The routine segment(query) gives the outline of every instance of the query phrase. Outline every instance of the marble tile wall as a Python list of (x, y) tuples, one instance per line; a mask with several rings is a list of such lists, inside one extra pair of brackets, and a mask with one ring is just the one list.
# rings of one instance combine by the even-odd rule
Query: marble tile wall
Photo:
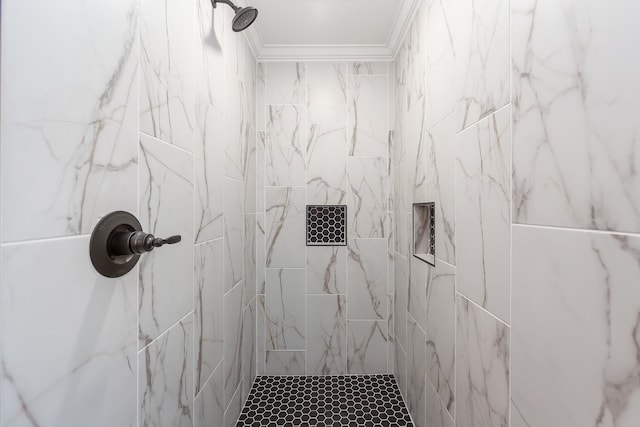
[[(639, 44), (632, 34), (640, 7), (592, 1), (511, 0), (423, 0), (394, 60), (394, 113), (391, 164), (394, 234), (394, 371), (417, 426), (523, 427), (605, 425), (618, 427), (635, 425), (640, 416), (638, 338), (640, 309), (638, 302), (640, 224), (637, 119), (640, 109), (639, 62), (627, 54)], [(424, 201), (436, 201), (436, 267), (420, 263), (411, 254), (411, 204)]]
[[(392, 369), (395, 350), (389, 328), (393, 304), (393, 214), (390, 203), (390, 175), (389, 88), (389, 63), (271, 62), (257, 64), (257, 108), (257, 208), (256, 245), (257, 338), (257, 374), (320, 374), (387, 373)], [(346, 204), (348, 208), (348, 245), (340, 247), (305, 247), (305, 204)]]
[[(264, 140), (256, 130), (256, 100), (260, 76), (254, 56), (242, 36), (231, 32), (232, 10), (223, 7), (213, 10), (209, 0), (152, 2), (132, 0), (52, 3), (38, 0), (34, 3), (3, 2), (1, 161), (2, 184), (0, 270), (0, 425), (185, 426), (233, 426), (256, 373), (257, 313), (261, 306), (255, 290), (264, 288), (264, 260), (265, 224), (263, 186), (257, 159), (264, 156)], [(90, 234), (99, 218), (114, 210), (127, 210), (138, 217), (145, 230), (161, 237), (180, 233), (181, 243), (145, 254), (134, 270), (119, 279), (108, 279), (95, 272), (88, 257)]]

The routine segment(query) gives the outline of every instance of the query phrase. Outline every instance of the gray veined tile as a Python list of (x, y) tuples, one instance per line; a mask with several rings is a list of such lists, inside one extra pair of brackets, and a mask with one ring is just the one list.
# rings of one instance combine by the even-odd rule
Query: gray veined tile
[(265, 181), (266, 177), (265, 173), (266, 161), (266, 135), (264, 131), (258, 131), (256, 137), (256, 213), (264, 212), (265, 208)]
[(243, 183), (233, 179), (225, 177), (223, 181), (224, 187), (224, 205), (223, 203), (225, 237), (224, 266), (224, 276), (225, 292), (227, 292), (243, 279), (244, 255), (245, 250), (243, 240), (244, 221), (243, 208)]
[(407, 111), (406, 104), (407, 89), (406, 80), (406, 69), (405, 65), (407, 52), (404, 44), (399, 47), (394, 66), (394, 84), (395, 88), (393, 101), (394, 119), (393, 127), (394, 133), (393, 156), (393, 162), (394, 168), (405, 162), (407, 157), (406, 146), (405, 124)]
[(267, 375), (305, 375), (305, 351), (266, 351), (266, 369)]
[(264, 294), (265, 290), (266, 273), (265, 266), (266, 239), (265, 234), (265, 213), (260, 214), (256, 214), (256, 253), (255, 257), (256, 263), (256, 294)]
[(559, 425), (574, 427), (592, 424), (598, 419), (600, 425), (630, 427), (636, 425), (640, 411), (640, 363), (638, 357), (640, 306), (640, 237), (533, 227), (514, 226), (513, 235), (513, 323), (512, 346), (512, 386), (513, 418), (518, 420), (518, 426), (536, 426)]
[(359, 76), (372, 76), (370, 75), (384, 76), (388, 74), (388, 67), (390, 63), (386, 62), (377, 61), (375, 62), (353, 62), (347, 63), (347, 75), (352, 76), (352, 75)]
[(224, 140), (224, 117), (203, 98), (196, 96), (195, 112), (196, 118), (196, 136), (194, 146), (195, 191), (194, 210), (195, 242), (199, 243), (215, 239), (223, 236), (223, 212), (222, 207), (223, 203), (223, 162)]
[(242, 369), (243, 373), (242, 390), (242, 402), (245, 402), (256, 375), (256, 323), (257, 307), (255, 298), (245, 307), (242, 334)]
[(425, 426), (426, 408), (425, 389), (426, 383), (425, 368), (426, 354), (426, 339), (425, 332), (415, 320), (409, 314), (408, 321), (407, 366), (407, 405), (416, 426)]
[[(134, 2), (122, 1), (103, 9), (100, 4), (71, 1), (61, 4), (40, 1), (28, 5), (22, 1), (3, 4), (3, 15), (10, 18), (3, 23), (3, 37), (17, 42), (3, 43), (2, 118), (2, 239), (6, 242), (85, 234), (90, 233), (99, 218), (115, 209), (137, 212), (137, 190), (135, 186), (137, 169), (138, 67), (139, 46), (138, 37), (138, 10)], [(60, 31), (60, 22), (64, 22), (64, 31)], [(84, 12), (77, 16), (78, 7)], [(105, 191), (115, 187), (119, 191)]]
[(348, 158), (348, 192), (348, 232), (350, 238), (381, 238), (386, 237), (387, 193), (387, 164), (385, 158)]
[(241, 283), (236, 286), (224, 296), (224, 357), (223, 361), (224, 373), (224, 397), (225, 409), (230, 403), (236, 390), (241, 386), (242, 376), (242, 368), (243, 326), (244, 315), (242, 307), (243, 299), (243, 284)]
[(425, 103), (422, 99), (414, 105), (412, 109), (408, 111), (406, 122), (406, 136), (407, 140), (406, 145), (407, 154), (406, 171), (409, 175), (404, 175), (404, 180), (399, 185), (406, 188), (402, 199), (405, 203), (405, 209), (408, 213), (412, 211), (412, 203), (417, 202), (433, 201), (427, 198), (426, 178), (427, 172), (432, 173), (428, 168), (427, 143), (427, 136), (425, 126)]
[(143, 256), (139, 262), (139, 329), (140, 349), (154, 340), (189, 312), (193, 307), (193, 216), (192, 212), (184, 207), (193, 205), (193, 155), (141, 133), (140, 148), (139, 188), (140, 208), (139, 220), (144, 231), (159, 237), (182, 235), (181, 243), (151, 252)]
[(427, 307), (426, 306), (427, 282), (427, 275), (435, 268), (414, 256), (410, 256), (408, 260), (409, 271), (408, 282), (408, 289), (407, 310), (411, 315), (416, 323), (424, 330), (426, 326)]
[(266, 131), (266, 94), (265, 63), (259, 61), (256, 65), (256, 131)]
[(510, 90), (510, 39), (509, 35), (510, 27), (510, 0), (485, 0), (478, 2), (471, 0), (461, 0), (456, 5), (455, 51), (456, 71), (456, 129), (460, 131), (499, 109), (509, 102)]
[(339, 63), (311, 62), (307, 64), (307, 76), (308, 98), (307, 102), (308, 122), (316, 124), (321, 123), (346, 123), (347, 114), (346, 85), (346, 63)]
[(393, 372), (395, 364), (395, 349), (396, 345), (395, 340), (395, 318), (394, 311), (395, 307), (394, 294), (389, 293), (388, 296), (388, 332), (387, 355), (387, 361), (389, 372)]
[(305, 187), (271, 187), (266, 189), (266, 236), (267, 240), (266, 247), (266, 266), (273, 268), (277, 267), (290, 268), (304, 268), (306, 264), (305, 253)]
[(212, 9), (210, 0), (196, 0), (195, 26), (196, 30), (194, 60), (195, 79), (194, 83), (196, 92), (220, 112), (224, 112), (224, 59), (223, 52), (225, 31), (229, 30), (224, 12), (219, 9)]
[(426, 425), (430, 427), (454, 427), (454, 421), (440, 399), (437, 392), (434, 389), (431, 383), (428, 380), (425, 388), (426, 404)]
[(242, 395), (241, 390), (242, 386), (240, 384), (236, 390), (225, 412), (224, 417), (224, 427), (235, 427), (238, 419), (241, 412), (242, 406)]
[(195, 267), (194, 288), (194, 368), (195, 372), (194, 385), (195, 394), (198, 394), (213, 371), (219, 364), (223, 356), (223, 267), (222, 258), (224, 239), (219, 239), (212, 242), (205, 243), (194, 247), (194, 263)]
[(256, 310), (257, 314), (256, 323), (256, 371), (257, 375), (266, 375), (266, 306), (265, 295), (258, 294), (256, 298)]
[(406, 96), (406, 111), (410, 111), (418, 102), (424, 103), (423, 99), (425, 87), (426, 75), (426, 33), (427, 29), (426, 20), (426, 9), (427, 3), (423, 2), (417, 12), (407, 34), (404, 44), (406, 51), (406, 55), (404, 58), (406, 61), (406, 85), (407, 89)]
[(395, 290), (394, 271), (394, 259), (395, 255), (394, 244), (395, 237), (394, 234), (395, 226), (393, 218), (394, 218), (394, 212), (387, 212), (387, 226), (389, 231), (387, 241), (387, 293), (393, 294)]
[(257, 224), (256, 214), (244, 214), (244, 282), (245, 286), (244, 297), (244, 304), (245, 306), (251, 302), (255, 297), (257, 292), (257, 270), (263, 265), (258, 265), (256, 255), (257, 255), (258, 233), (256, 228)]
[(139, 380), (138, 384), (139, 422), (142, 425), (189, 427), (193, 425), (193, 385), (192, 356), (193, 322), (192, 315), (188, 315), (174, 326), (165, 334), (148, 346), (138, 354), (138, 372)]
[(287, 62), (271, 62), (265, 63), (266, 75), (266, 104), (307, 104), (306, 84), (307, 76), (306, 63)]
[(609, 4), (591, 0), (579, 2), (517, 0), (512, 5), (513, 73), (514, 107), (513, 115), (514, 221), (518, 223), (627, 232), (640, 232), (640, 146), (638, 117), (640, 113), (640, 86), (637, 76), (640, 71), (640, 65), (635, 55), (628, 55), (640, 48), (640, 42), (636, 36), (637, 5)]
[(245, 148), (243, 168), (244, 196), (244, 213), (253, 213), (257, 212), (257, 199), (258, 195), (257, 186), (257, 174), (258, 170), (257, 165), (257, 134), (251, 127), (248, 131), (247, 140), (247, 144)]
[(347, 248), (335, 246), (330, 247), (314, 246), (307, 248), (307, 264), (306, 268), (307, 290), (308, 294), (347, 294)]
[(268, 350), (305, 350), (305, 343), (306, 318), (305, 313), (305, 269), (267, 269), (266, 292), (266, 337)]
[(406, 402), (407, 396), (407, 355), (396, 340), (395, 350), (395, 354), (394, 361), (395, 361), (394, 374), (395, 376), (404, 399)]
[(194, 2), (183, 2), (179, 0), (168, 0), (159, 4), (150, 0), (140, 0), (141, 18), (140, 22), (141, 58), (140, 62), (142, 83), (140, 87), (140, 131), (189, 151), (193, 149), (193, 107), (194, 103), (193, 32), (195, 11)]
[(347, 80), (348, 87), (347, 91), (348, 95), (347, 104), (348, 118), (347, 122), (348, 138), (348, 152), (350, 156), (386, 157), (388, 153), (387, 144), (389, 127), (387, 123), (387, 76), (350, 76)]
[(460, 267), (457, 271), (457, 287), (458, 291), (500, 318), (508, 322), (510, 313), (510, 279), (509, 275), (511, 218), (510, 214), (511, 150), (509, 108), (505, 108), (459, 134), (456, 138), (456, 227), (457, 263)]
[(203, 387), (201, 392), (194, 398), (194, 427), (201, 427), (222, 426), (224, 421), (223, 396), (224, 385), (223, 380), (223, 365), (221, 362)]
[(291, 105), (268, 105), (265, 153), (266, 164), (265, 169), (266, 177), (265, 184), (273, 186), (304, 186), (306, 182), (305, 172), (306, 168), (305, 152), (307, 137), (307, 128), (304, 122), (305, 108), (301, 106)]
[(462, 296), (457, 296), (457, 303), (456, 364), (456, 425), (460, 427), (509, 427), (510, 346), (510, 328), (478, 307)]
[[(1, 409), (4, 425), (94, 425), (99, 426), (136, 425), (136, 366), (137, 332), (136, 276), (135, 271), (118, 279), (110, 279), (100, 276), (91, 265), (87, 252), (89, 236), (71, 239), (60, 239), (2, 247), (2, 268), (0, 296), (2, 347)], [(33, 260), (38, 260), (36, 269)]]
[(357, 321), (347, 320), (347, 374), (375, 374), (387, 372), (387, 346), (388, 338), (387, 321)]
[(346, 329), (346, 295), (308, 295), (307, 300), (307, 346), (306, 351), (307, 375), (338, 375), (345, 374), (347, 370)]
[(394, 261), (394, 277), (395, 285), (394, 307), (393, 311), (395, 316), (394, 323), (395, 330), (394, 335), (396, 341), (404, 349), (406, 349), (407, 341), (407, 323), (408, 301), (409, 265), (405, 257), (396, 254)]
[(349, 241), (347, 266), (348, 282), (347, 286), (348, 306), (348, 318), (364, 320), (387, 320), (387, 274), (386, 270), (387, 244), (387, 239), (357, 239)]
[(346, 129), (345, 125), (327, 124), (315, 124), (309, 126), (308, 139), (306, 149), (307, 167), (306, 172), (307, 204), (346, 204), (346, 177), (347, 161), (346, 152), (347, 148)]

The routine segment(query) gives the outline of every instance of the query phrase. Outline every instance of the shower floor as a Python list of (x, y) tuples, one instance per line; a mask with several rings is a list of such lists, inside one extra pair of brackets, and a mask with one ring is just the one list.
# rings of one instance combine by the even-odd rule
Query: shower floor
[(394, 427), (414, 427), (410, 416), (402, 398), (395, 379), (392, 375), (352, 375), (348, 376), (260, 376), (256, 378), (236, 427), (263, 426), (344, 426), (367, 427), (379, 426)]

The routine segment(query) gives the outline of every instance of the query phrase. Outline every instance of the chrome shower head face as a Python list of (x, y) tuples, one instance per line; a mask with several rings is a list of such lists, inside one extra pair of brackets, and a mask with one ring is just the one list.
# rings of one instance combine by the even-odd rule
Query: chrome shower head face
[(258, 10), (252, 7), (246, 7), (237, 9), (234, 17), (232, 21), (232, 28), (234, 32), (239, 32), (244, 30), (250, 26), (254, 22), (258, 15)]

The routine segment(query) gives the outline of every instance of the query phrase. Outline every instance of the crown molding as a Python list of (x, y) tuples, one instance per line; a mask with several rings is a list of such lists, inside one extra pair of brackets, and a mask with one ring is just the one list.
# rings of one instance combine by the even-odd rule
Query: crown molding
[(386, 44), (354, 44), (350, 45), (342, 44), (314, 44), (310, 45), (296, 44), (264, 44), (256, 28), (252, 26), (243, 32), (252, 52), (258, 61), (268, 62), (287, 61), (392, 61), (400, 47), (416, 12), (422, 0), (404, 0), (394, 18), (394, 23)]

